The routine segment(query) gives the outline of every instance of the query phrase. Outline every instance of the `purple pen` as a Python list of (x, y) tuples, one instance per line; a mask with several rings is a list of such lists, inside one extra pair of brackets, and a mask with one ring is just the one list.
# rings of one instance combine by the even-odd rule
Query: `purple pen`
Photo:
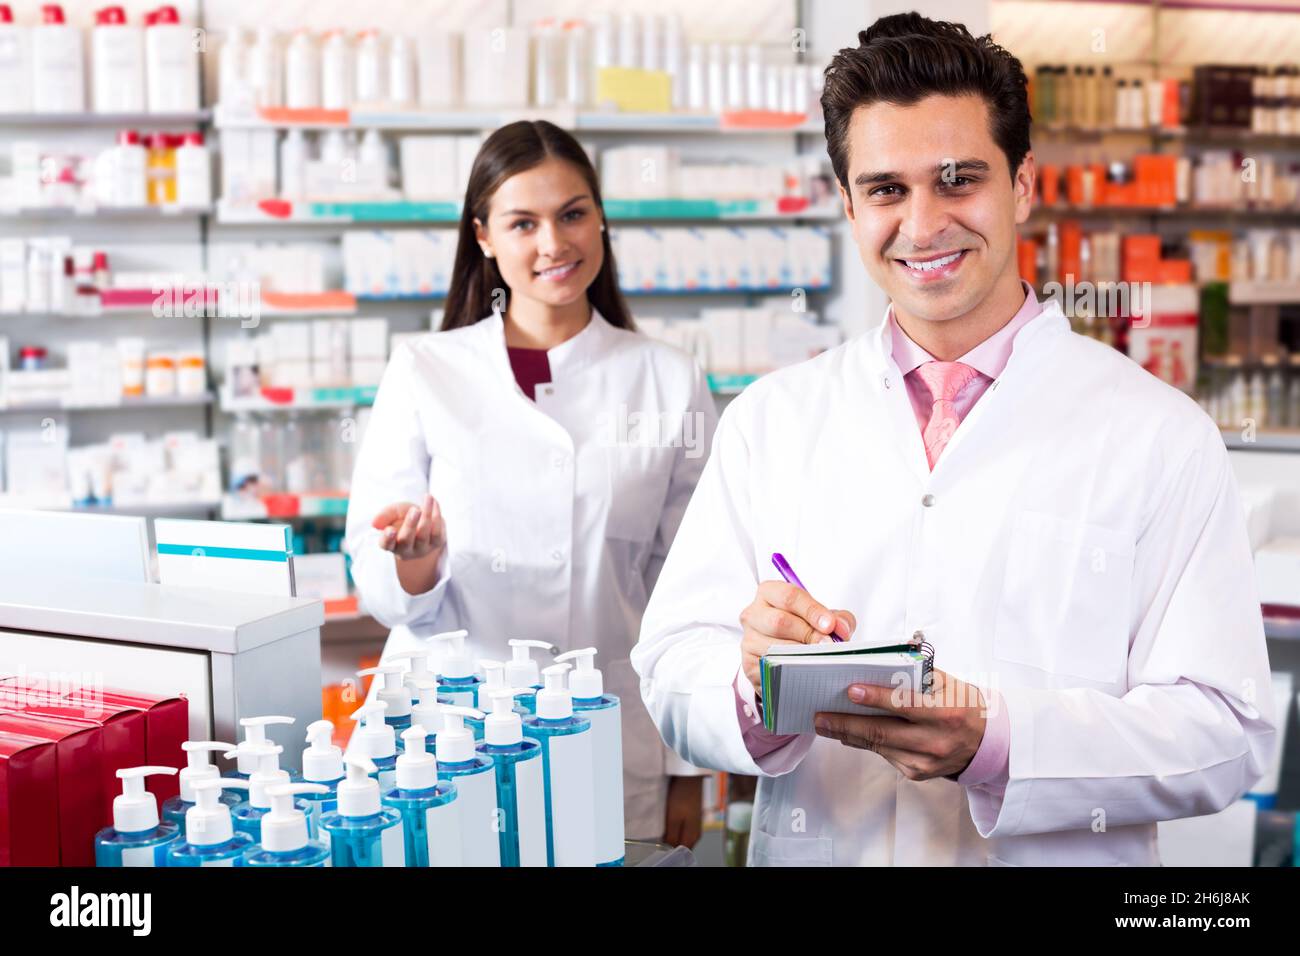
[[(806, 587), (800, 580), (787, 560), (780, 552), (772, 554), (771, 560), (778, 572), (785, 581), (807, 591)], [(833, 642), (844, 642), (833, 630), (830, 636)]]

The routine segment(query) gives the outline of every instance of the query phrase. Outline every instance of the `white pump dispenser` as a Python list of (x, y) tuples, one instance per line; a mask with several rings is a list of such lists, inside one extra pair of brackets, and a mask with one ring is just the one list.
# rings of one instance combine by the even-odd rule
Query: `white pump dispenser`
[(498, 686), (490, 693), (491, 712), (484, 719), (485, 740), (486, 744), (507, 746), (520, 743), (523, 738), (521, 715), (514, 710), (514, 699), (517, 694), (526, 692), (518, 688)]
[(220, 800), (222, 790), (228, 787), (249, 788), (250, 783), (242, 778), (214, 778), (200, 780), (193, 784), (194, 801), (195, 805), (186, 811), (186, 841), (193, 846), (210, 846), (230, 840), (234, 832), (229, 807)]
[(369, 816), (379, 812), (381, 808), (379, 781), (370, 775), (378, 772), (373, 760), (363, 756), (349, 756), (346, 761), (347, 778), (338, 784), (338, 812), (344, 816), (354, 817)]
[(474, 673), (474, 660), (466, 653), (465, 640), (468, 636), (468, 631), (463, 629), (432, 635), (428, 642), (442, 642), (446, 645), (439, 663), (438, 677), (456, 679), (472, 677)]
[(396, 738), (394, 729), (382, 719), (388, 705), (382, 701), (373, 701), (360, 708), (351, 715), (352, 720), (361, 721), (361, 725), (353, 732), (364, 755), (373, 759), (380, 759), (394, 756), (396, 752)]
[(439, 781), (436, 757), (426, 751), (426, 731), (422, 725), (414, 724), (403, 732), (404, 753), (397, 758), (396, 785), (401, 790), (423, 790), (435, 787)]
[[(534, 640), (511, 640), (507, 642), (512, 649), (512, 660), (506, 665), (504, 682), (512, 686), (530, 689), (541, 683), (538, 664), (531, 657), (530, 648), (540, 648), (548, 650), (553, 655), (556, 649), (554, 645), (544, 641)], [(527, 693), (528, 689), (520, 692)]]
[(543, 669), (544, 687), (537, 694), (537, 714), (539, 718), (554, 720), (567, 718), (573, 716), (572, 696), (564, 685), (565, 675), (571, 666), (566, 663), (558, 663)]
[[(439, 728), (443, 725), (442, 706), (438, 699), (436, 679), (418, 679), (412, 682), (418, 698), (412, 709), (412, 725), (418, 724), (426, 728)], [(437, 734), (436, 730), (430, 732)]]
[(477, 709), (444, 704), (441, 709), (444, 720), (443, 728), (436, 736), (436, 758), (439, 763), (457, 763), (473, 759), (475, 755), (475, 742), (471, 731), (464, 724), (464, 718), (483, 719), (486, 715)]
[(399, 664), (390, 664), (358, 670), (356, 674), (360, 677), (373, 675), (382, 679), (382, 685), (376, 693), (376, 698), (387, 705), (385, 716), (386, 720), (409, 717), (411, 710), (411, 695), (403, 680), (404, 670)]
[(385, 665), (402, 660), (408, 661), (409, 669), (403, 676), (403, 683), (413, 690), (415, 682), (421, 680), (435, 680), (436, 674), (428, 668), (429, 659), (433, 651), (427, 647), (414, 650), (394, 653), (385, 657), (381, 663)]
[(307, 846), (309, 839), (306, 816), (295, 804), (295, 797), (300, 794), (319, 794), (328, 792), (327, 788), (319, 784), (302, 783), (286, 784), (269, 787), (267, 794), (271, 808), (262, 821), (262, 836), (261, 845), (264, 850), (275, 852), (287, 852), (297, 850)]
[(568, 676), (568, 688), (571, 698), (587, 700), (603, 696), (603, 680), (601, 672), (594, 667), (594, 660), (597, 650), (593, 647), (570, 650), (555, 657), (555, 664), (566, 663), (571, 660), (576, 660), (576, 670)]
[(329, 720), (318, 720), (309, 725), (306, 730), (306, 741), (311, 746), (302, 754), (303, 778), (305, 782), (332, 782), (344, 776), (343, 751), (332, 742), (334, 726)]
[(145, 777), (157, 774), (177, 774), (176, 768), (157, 766), (141, 766), (117, 769), (116, 775), (122, 782), (122, 793), (115, 797), (113, 804), (113, 826), (120, 833), (136, 833), (156, 828), (160, 822), (156, 797), (145, 790)]
[(266, 733), (266, 726), (274, 724), (294, 724), (294, 717), (278, 715), (243, 718), (239, 723), (245, 730), (245, 738), (236, 746), (237, 771), (242, 775), (249, 776), (258, 766), (255, 754), (260, 745), (269, 742)]
[[(290, 774), (279, 767), (278, 755), (284, 750), (278, 745), (264, 742), (251, 752), (258, 762), (256, 767), (249, 777), (249, 805), (256, 808), (266, 809), (271, 805), (267, 793), (268, 787), (290, 782)], [(228, 759), (236, 754), (232, 752), (225, 755)]]
[(481, 659), (477, 661), (478, 667), (484, 671), (485, 681), (479, 685), (477, 692), (477, 708), (486, 712), (492, 710), (492, 701), (494, 693), (497, 689), (507, 686), (504, 676), (508, 665), (498, 661)]
[(199, 782), (220, 778), (220, 770), (210, 762), (210, 753), (218, 751), (224, 753), (235, 749), (237, 745), (216, 741), (186, 741), (180, 745), (187, 755), (187, 766), (179, 771), (179, 791), (180, 799), (188, 803), (196, 803), (194, 788)]

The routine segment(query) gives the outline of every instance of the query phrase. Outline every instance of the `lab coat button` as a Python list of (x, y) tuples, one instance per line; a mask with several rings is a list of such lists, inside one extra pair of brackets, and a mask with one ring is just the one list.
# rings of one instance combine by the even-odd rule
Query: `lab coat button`
[(558, 549), (551, 551), (551, 557), (555, 560), (560, 562), (563, 558), (563, 552)]
[(754, 715), (753, 710), (749, 705), (745, 705), (743, 710), (746, 717), (752, 719)]
[(931, 494), (927, 494), (922, 497), (921, 502), (922, 505), (927, 508), (932, 507), (935, 501), (935, 496)]

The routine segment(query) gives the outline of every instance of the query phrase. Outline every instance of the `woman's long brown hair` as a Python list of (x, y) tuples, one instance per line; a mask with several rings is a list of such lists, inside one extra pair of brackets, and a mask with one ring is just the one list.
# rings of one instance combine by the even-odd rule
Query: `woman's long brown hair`
[[(571, 134), (548, 121), (517, 121), (495, 130), (482, 145), (472, 166), (459, 227), (458, 244), (442, 325), (443, 331), (471, 325), (492, 313), (494, 291), (503, 290), (507, 306), (510, 293), (494, 260), (485, 257), (475, 234), (474, 220), (487, 224), (490, 199), (508, 178), (535, 167), (551, 156), (572, 163), (586, 181), (603, 220), (603, 206), (596, 173), (585, 151)], [(608, 230), (602, 232), (603, 265), (587, 291), (588, 302), (612, 325), (629, 330), (635, 327), (617, 282), (617, 272)]]

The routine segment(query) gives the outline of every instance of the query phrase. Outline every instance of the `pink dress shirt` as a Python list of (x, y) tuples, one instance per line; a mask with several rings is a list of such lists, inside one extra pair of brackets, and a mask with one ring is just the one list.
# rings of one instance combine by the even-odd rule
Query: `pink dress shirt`
[[(1017, 333), (1042, 311), (1032, 288), (1021, 280), (1026, 297), (1022, 306), (1004, 327), (957, 360), (979, 372), (953, 399), (958, 416), (963, 419), (1006, 367)], [(763, 772), (777, 775), (792, 768), (811, 745), (812, 735), (775, 735), (764, 729), (754, 689), (741, 670), (735, 681), (737, 717), (747, 749)], [(982, 786), (998, 791), (1005, 790), (1009, 769), (1009, 720), (1000, 693), (984, 690), (987, 712), (986, 730), (975, 756), (956, 781), (965, 786)], [(929, 390), (916, 370), (925, 363), (936, 360), (903, 332), (893, 317), (892, 305), (887, 316), (892, 356), (904, 379), (920, 431), (924, 431), (934, 405)]]

